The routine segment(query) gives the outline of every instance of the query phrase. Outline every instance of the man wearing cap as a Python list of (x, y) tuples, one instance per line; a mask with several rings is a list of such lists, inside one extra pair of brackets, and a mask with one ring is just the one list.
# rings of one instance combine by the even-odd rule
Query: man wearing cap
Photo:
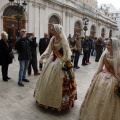
[(75, 41), (76, 45), (75, 57), (74, 62), (74, 67), (75, 69), (79, 69), (80, 67), (78, 65), (79, 59), (81, 52), (82, 48), (80, 34), (78, 33), (76, 33), (76, 37)]
[(16, 43), (15, 48), (17, 50), (18, 54), (19, 66), (20, 64), (19, 75), (18, 84), (19, 86), (23, 86), (25, 85), (21, 82), (25, 81), (23, 82), (29, 82), (28, 78), (27, 80), (26, 77), (26, 73), (29, 63), (29, 62), (31, 59), (32, 58), (30, 45), (29, 41), (26, 37), (26, 30), (25, 29), (21, 29), (20, 33), (20, 37)]

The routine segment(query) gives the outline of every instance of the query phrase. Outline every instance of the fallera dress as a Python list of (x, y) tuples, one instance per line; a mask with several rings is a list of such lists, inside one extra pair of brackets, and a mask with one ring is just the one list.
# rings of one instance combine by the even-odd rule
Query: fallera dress
[[(72, 83), (70, 81), (69, 74), (68, 76), (67, 72), (62, 70), (62, 61), (53, 53), (52, 48), (53, 39), (51, 39), (50, 43), (48, 46), (47, 50), (43, 54), (41, 57), (42, 59), (43, 57), (45, 61), (47, 58), (47, 61), (39, 78), (37, 82), (34, 94), (34, 96), (38, 105), (45, 108), (49, 108), (53, 110), (58, 110), (58, 111), (72, 108), (74, 106), (74, 102), (77, 98), (76, 84), (75, 81)], [(54, 47), (61, 55), (66, 54), (66, 56), (68, 55), (67, 52), (67, 47), (63, 45), (62, 44), (61, 40), (59, 43), (54, 43), (53, 45)]]
[[(100, 63), (97, 71), (97, 75), (95, 75), (89, 88), (85, 97), (84, 101), (81, 106), (80, 113), (80, 120), (120, 120), (120, 99), (118, 95), (114, 92), (114, 90), (116, 83), (116, 79), (106, 68), (103, 62), (103, 58), (101, 58), (101, 63)], [(106, 58), (112, 67), (113, 65), (113, 57), (108, 53), (104, 56), (106, 56)]]

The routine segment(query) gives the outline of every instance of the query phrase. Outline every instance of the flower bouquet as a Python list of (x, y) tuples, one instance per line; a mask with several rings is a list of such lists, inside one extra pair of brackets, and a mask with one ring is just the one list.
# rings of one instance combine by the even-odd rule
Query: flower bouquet
[(72, 61), (71, 63), (68, 59), (68, 61), (64, 62), (62, 68), (63, 71), (66, 71), (69, 76), (71, 82), (74, 83), (74, 75), (71, 69), (73, 68), (73, 66)]
[(67, 71), (71, 70), (73, 67), (72, 61), (71, 63), (69, 60), (63, 63), (63, 65), (62, 70)]

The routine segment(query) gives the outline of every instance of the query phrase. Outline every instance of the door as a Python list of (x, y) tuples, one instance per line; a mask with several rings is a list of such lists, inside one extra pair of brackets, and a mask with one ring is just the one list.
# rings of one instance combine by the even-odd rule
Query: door
[(16, 37), (17, 33), (17, 29), (13, 28), (6, 28), (6, 30), (5, 30), (8, 34), (8, 39), (11, 43), (13, 48), (15, 45), (15, 44), (17, 36)]
[[(4, 32), (5, 30), (8, 34), (8, 40), (10, 40), (13, 48), (14, 48), (16, 42), (18, 27), (18, 21), (16, 19), (8, 17), (4, 17), (3, 20), (3, 26)], [(21, 20), (20, 23), (20, 29), (25, 28), (25, 20)]]

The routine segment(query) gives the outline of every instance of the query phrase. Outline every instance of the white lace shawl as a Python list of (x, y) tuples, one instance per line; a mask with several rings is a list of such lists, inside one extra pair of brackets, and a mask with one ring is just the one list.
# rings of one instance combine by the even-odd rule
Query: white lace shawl
[[(57, 29), (55, 29), (58, 34), (59, 34), (61, 38), (61, 41), (58, 43), (63, 45), (60, 46), (63, 48), (63, 57), (62, 61), (71, 60), (71, 57), (72, 53), (70, 49), (69, 44), (67, 40), (66, 35), (64, 33), (62, 26), (58, 24), (54, 24), (54, 27)], [(51, 45), (53, 41), (54, 39), (55, 41), (55, 39), (54, 35), (51, 39), (49, 44), (47, 48), (43, 54), (41, 56), (40, 61), (43, 60), (41, 61), (46, 62), (49, 57), (50, 56), (52, 52)], [(55, 43), (54, 44), (55, 46)]]
[[(120, 80), (120, 40), (116, 39), (117, 38), (112, 38), (112, 42), (113, 54), (113, 65), (116, 77), (117, 76)], [(105, 54), (108, 54), (108, 50), (106, 49), (101, 56), (100, 61), (99, 59), (98, 67), (96, 73), (97, 74), (102, 71), (103, 67), (103, 59)]]

